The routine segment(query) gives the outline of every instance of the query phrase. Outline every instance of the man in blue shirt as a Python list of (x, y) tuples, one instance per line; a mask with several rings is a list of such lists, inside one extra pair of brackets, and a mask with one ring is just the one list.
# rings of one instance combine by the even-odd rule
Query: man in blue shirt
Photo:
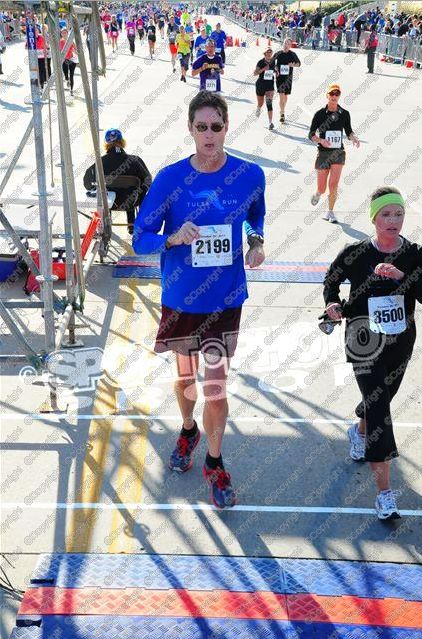
[(200, 76), (200, 90), (204, 90), (212, 92), (221, 92), (221, 82), (220, 75), (224, 74), (224, 65), (220, 56), (215, 54), (215, 41), (209, 38), (206, 43), (206, 53), (198, 58), (192, 65), (192, 78), (199, 74)]
[[(226, 154), (223, 148), (228, 126), (228, 110), (226, 101), (218, 94), (202, 91), (189, 104), (188, 126), (196, 147), (195, 154), (161, 170), (152, 184), (140, 209), (135, 224), (133, 247), (137, 254), (161, 253), (162, 297), (162, 313), (155, 346), (155, 352), (172, 351), (176, 353), (179, 376), (175, 383), (175, 391), (183, 421), (182, 429), (169, 463), (170, 470), (183, 473), (193, 465), (192, 456), (201, 436), (193, 415), (197, 397), (196, 382), (200, 351), (205, 359), (203, 425), (208, 441), (208, 451), (202, 472), (211, 490), (212, 501), (219, 508), (233, 507), (236, 502), (236, 493), (232, 486), (230, 474), (225, 470), (221, 454), (222, 441), (228, 413), (226, 382), (230, 360), (236, 349), (242, 305), (248, 296), (244, 263), (253, 268), (258, 266), (264, 261), (263, 238), (265, 176), (260, 166)], [(246, 233), (249, 249), (243, 257), (243, 228)]]
[(205, 54), (206, 50), (206, 44), (207, 40), (206, 31), (204, 27), (201, 27), (200, 34), (196, 39), (195, 42), (195, 50), (196, 56), (197, 58)]
[(216, 54), (220, 55), (223, 62), (225, 65), (225, 48), (226, 36), (225, 32), (221, 28), (221, 23), (217, 23), (215, 31), (211, 32), (211, 37), (215, 42), (215, 50)]

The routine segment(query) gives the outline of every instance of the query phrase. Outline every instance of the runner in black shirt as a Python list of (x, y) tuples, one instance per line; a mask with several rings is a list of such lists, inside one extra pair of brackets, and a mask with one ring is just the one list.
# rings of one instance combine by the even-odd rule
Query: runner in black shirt
[(273, 113), (273, 108), (272, 103), (274, 95), (275, 62), (273, 59), (273, 50), (268, 47), (264, 52), (264, 58), (260, 59), (253, 74), (258, 77), (256, 83), (257, 106), (256, 115), (259, 118), (265, 97), (266, 104), (268, 112), (269, 124), (269, 130), (275, 129), (272, 121)]
[[(399, 388), (412, 353), (416, 335), (414, 315), (416, 300), (422, 303), (422, 248), (400, 235), (404, 219), (404, 201), (398, 190), (392, 187), (381, 187), (375, 191), (371, 197), (369, 217), (375, 227), (375, 236), (353, 244), (341, 251), (328, 270), (324, 285), (325, 313), (334, 321), (346, 317), (346, 332), (345, 339), (347, 360), (352, 364), (357, 383), (362, 394), (362, 400), (356, 408), (356, 414), (360, 419), (360, 423), (349, 427), (348, 434), (351, 445), (350, 454), (355, 461), (369, 460), (378, 489), (376, 508), (378, 518), (387, 519), (400, 517), (395, 500), (396, 494), (391, 490), (389, 460), (398, 456), (391, 420), (390, 403)], [(339, 287), (347, 278), (351, 285), (349, 300), (340, 306)]]
[(279, 94), (280, 106), (280, 122), (285, 123), (285, 109), (289, 95), (291, 94), (293, 78), (293, 68), (302, 66), (297, 54), (291, 51), (292, 40), (288, 38), (284, 40), (282, 50), (275, 54), (274, 59), (277, 78), (276, 79), (277, 90)]
[(328, 181), (329, 193), (329, 204), (328, 211), (322, 218), (335, 224), (337, 220), (333, 211), (337, 196), (337, 189), (345, 159), (345, 152), (343, 142), (343, 131), (358, 149), (360, 145), (359, 140), (352, 130), (350, 113), (338, 104), (341, 91), (339, 84), (332, 84), (328, 87), (327, 94), (328, 103), (325, 108), (321, 109), (315, 113), (310, 127), (309, 138), (313, 141), (318, 143), (318, 153), (315, 165), (317, 172), (317, 192), (311, 197), (311, 204), (315, 206), (319, 202), (321, 195), (325, 193)]
[(158, 18), (158, 25), (160, 33), (162, 39), (164, 39), (164, 32), (165, 22), (164, 15), (160, 14)]
[(155, 52), (156, 32), (156, 28), (153, 22), (153, 18), (150, 18), (149, 22), (146, 28), (147, 37), (148, 41), (150, 56), (151, 60), (152, 59)]

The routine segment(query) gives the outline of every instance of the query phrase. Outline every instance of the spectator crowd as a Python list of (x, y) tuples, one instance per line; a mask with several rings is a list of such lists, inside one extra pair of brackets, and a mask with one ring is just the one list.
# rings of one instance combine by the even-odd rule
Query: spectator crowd
[(273, 32), (274, 27), (280, 32), (284, 27), (304, 29), (304, 39), (314, 37), (316, 29), (322, 31), (322, 36), (328, 46), (338, 44), (344, 31), (356, 32), (358, 45), (362, 31), (369, 30), (374, 26), (378, 34), (394, 35), (399, 37), (406, 36), (420, 41), (422, 33), (422, 16), (414, 14), (408, 15), (401, 13), (394, 14), (384, 12), (380, 7), (363, 13), (355, 12), (341, 12), (333, 18), (329, 9), (324, 12), (318, 8), (313, 12), (306, 12), (303, 8), (295, 11), (288, 10), (284, 4), (277, 8), (273, 8), (263, 5), (252, 8), (246, 8), (237, 3), (226, 3), (225, 8), (247, 22), (248, 28), (253, 29), (257, 23), (264, 23), (267, 33)]

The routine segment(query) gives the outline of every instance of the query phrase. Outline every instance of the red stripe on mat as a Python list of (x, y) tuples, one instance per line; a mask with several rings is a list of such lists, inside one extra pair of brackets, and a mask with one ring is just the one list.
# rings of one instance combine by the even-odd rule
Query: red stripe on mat
[(323, 622), (396, 627), (422, 628), (422, 602), (407, 601), (400, 599), (373, 599), (350, 596), (324, 596), (308, 594), (288, 595), (265, 592), (234, 592), (218, 590), (211, 591), (165, 590), (147, 590), (139, 588), (117, 589), (86, 588), (80, 589), (63, 589), (51, 587), (27, 589), (18, 614), (71, 615), (131, 615), (165, 617), (187, 617), (257, 619)]

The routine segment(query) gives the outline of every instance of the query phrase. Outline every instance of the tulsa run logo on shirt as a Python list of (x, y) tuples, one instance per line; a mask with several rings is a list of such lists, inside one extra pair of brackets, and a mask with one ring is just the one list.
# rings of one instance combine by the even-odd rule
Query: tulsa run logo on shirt
[(238, 202), (237, 198), (228, 196), (222, 199), (219, 197), (224, 191), (219, 187), (215, 190), (202, 190), (196, 193), (190, 190), (188, 192), (192, 200), (186, 202), (186, 205), (189, 209), (201, 207), (211, 207), (217, 209), (215, 210), (223, 211), (230, 206), (236, 206)]

